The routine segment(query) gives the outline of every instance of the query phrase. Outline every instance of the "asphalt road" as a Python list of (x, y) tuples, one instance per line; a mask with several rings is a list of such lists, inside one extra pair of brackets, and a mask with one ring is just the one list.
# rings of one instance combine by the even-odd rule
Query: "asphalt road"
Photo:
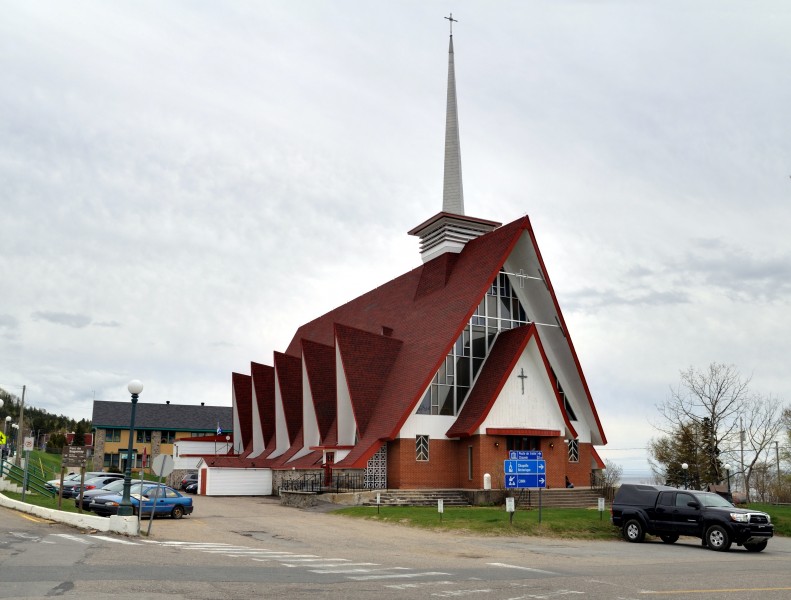
[(268, 498), (195, 498), (195, 515), (180, 520), (156, 519), (149, 538), (128, 538), (83, 531), (0, 508), (0, 598), (130, 598), (159, 599), (336, 598), (388, 600), (398, 598), (476, 598), (500, 600), (576, 597), (596, 600), (665, 598), (669, 599), (758, 598), (770, 600), (791, 598), (791, 539), (774, 538), (764, 552), (756, 555), (736, 548), (726, 554), (703, 549), (697, 541), (689, 538), (671, 546), (660, 543), (593, 542), (515, 537), (486, 537), (432, 532), (347, 518), (319, 511), (287, 508)]

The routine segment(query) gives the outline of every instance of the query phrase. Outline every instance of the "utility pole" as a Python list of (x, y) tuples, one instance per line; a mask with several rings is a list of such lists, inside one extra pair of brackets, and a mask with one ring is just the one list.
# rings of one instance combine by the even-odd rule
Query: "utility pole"
[(781, 479), (780, 461), (779, 456), (779, 442), (775, 439), (776, 456), (777, 478), (777, 482), (778, 486), (779, 486)]
[(743, 427), (743, 420), (740, 415), (740, 458), (742, 479), (744, 488), (744, 492), (746, 496), (746, 499), (749, 503), (749, 491), (747, 487), (746, 476), (744, 466), (744, 447), (745, 433)]
[(22, 392), (19, 416), (19, 428), (17, 433), (15, 464), (18, 467), (20, 464), (20, 459), (19, 441), (20, 436), (24, 442), (24, 404), (26, 388), (24, 384), (22, 387)]

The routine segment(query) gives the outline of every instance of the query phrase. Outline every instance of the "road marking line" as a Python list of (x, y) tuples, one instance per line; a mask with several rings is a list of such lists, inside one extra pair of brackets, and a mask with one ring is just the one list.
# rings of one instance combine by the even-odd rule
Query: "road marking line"
[(127, 540), (109, 537), (110, 536), (93, 535), (92, 538), (94, 539), (98, 539), (114, 543), (129, 545), (141, 545), (138, 543)]
[[(291, 562), (302, 562), (304, 563), (320, 561), (329, 562), (348, 562), (349, 559), (339, 558), (325, 558), (314, 556), (303, 558), (298, 558), (298, 560), (296, 556), (287, 556), (282, 558), (285, 560), (289, 560)], [(292, 561), (292, 558), (297, 559)]]
[(45, 519), (38, 518), (24, 513), (17, 513), (17, 515), (27, 520), (38, 523), (51, 523), (52, 521)]
[[(307, 565), (287, 564), (284, 563), (284, 566), (294, 567), (301, 566), (308, 566), (312, 568), (333, 569), (333, 571), (326, 571), (329, 572), (344, 572), (337, 569), (340, 569), (355, 566), (366, 566), (370, 567), (375, 566), (380, 566), (380, 563), (373, 563), (363, 562), (361, 563), (334, 563), (336, 564), (328, 563), (323, 563)], [(366, 569), (366, 571), (370, 571), (372, 569)], [(320, 571), (312, 571), (316, 573)]]
[(689, 594), (704, 593), (710, 594), (713, 593), (735, 593), (746, 592), (769, 591), (786, 591), (791, 590), (791, 587), (761, 587), (757, 588), (731, 588), (709, 589), (694, 589), (676, 590), (656, 591), (646, 590), (640, 591), (640, 594), (651, 595)]
[(67, 534), (52, 534), (52, 535), (63, 538), (78, 542), (78, 543), (90, 545), (91, 543), (90, 541), (83, 538), (78, 537)]
[(211, 548), (191, 547), (185, 547), (184, 550), (193, 550), (200, 551), (206, 553), (213, 554), (217, 553), (240, 552), (244, 552), (249, 550), (248, 548), (240, 547)]
[(140, 540), (146, 543), (156, 544), (168, 546), (191, 547), (230, 547), (232, 544), (224, 543), (196, 542), (172, 541), (165, 541), (151, 540), (145, 539), (147, 540)]
[(424, 572), (420, 573), (387, 574), (375, 575), (348, 576), (349, 579), (360, 581), (383, 579), (410, 578), (429, 576), (449, 576), (451, 573), (441, 572)]
[(487, 563), (488, 565), (493, 566), (523, 570), (531, 572), (538, 573), (553, 575), (558, 575), (558, 573), (544, 570), (527, 567), (507, 564), (505, 563)]

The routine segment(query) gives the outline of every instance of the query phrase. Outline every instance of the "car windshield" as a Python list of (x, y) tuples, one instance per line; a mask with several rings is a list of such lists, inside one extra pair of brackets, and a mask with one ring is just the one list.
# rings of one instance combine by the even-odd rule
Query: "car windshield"
[[(122, 491), (123, 489), (124, 479), (118, 479), (106, 485), (102, 488), (103, 490), (114, 491)], [(139, 483), (139, 479), (138, 481), (134, 481), (131, 483)]]
[(733, 504), (721, 496), (715, 493), (705, 492), (696, 494), (702, 505), (706, 507), (719, 507), (734, 508)]

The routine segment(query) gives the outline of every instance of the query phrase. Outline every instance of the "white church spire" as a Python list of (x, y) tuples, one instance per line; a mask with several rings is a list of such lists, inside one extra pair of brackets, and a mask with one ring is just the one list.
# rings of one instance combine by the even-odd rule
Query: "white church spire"
[(460, 253), (468, 242), (499, 227), (501, 223), (473, 217), (465, 216), (464, 209), (456, 90), (452, 27), (455, 20), (451, 15), (444, 18), (450, 21), (450, 33), (446, 122), (446, 134), (443, 197), (442, 211), (408, 232), (420, 238), (420, 251), (423, 262), (428, 262), (446, 253)]
[(455, 21), (451, 13), (449, 17), (444, 17), (450, 21), (450, 34), (447, 91), (444, 171), (443, 202), (443, 212), (460, 215), (464, 215), (464, 205), (462, 181), (459, 127), (456, 89), (452, 26)]

